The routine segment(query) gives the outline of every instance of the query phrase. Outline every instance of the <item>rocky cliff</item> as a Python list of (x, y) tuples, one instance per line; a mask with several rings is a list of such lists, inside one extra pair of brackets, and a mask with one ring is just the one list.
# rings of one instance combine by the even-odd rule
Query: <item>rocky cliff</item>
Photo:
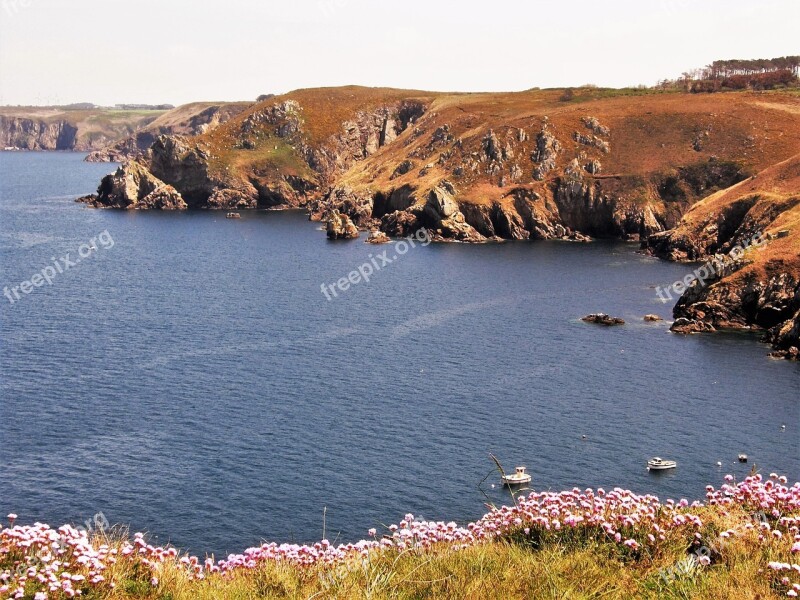
[(129, 159), (142, 157), (160, 134), (171, 134), (189, 136), (207, 133), (247, 108), (251, 103), (206, 103), (189, 104), (169, 110), (121, 110), (101, 108), (21, 107), (0, 107), (0, 148), (27, 150), (55, 150), (92, 152), (86, 160), (98, 162), (122, 162)]
[[(379, 228), (389, 235), (401, 235), (413, 227), (427, 226), (436, 240), (481, 241), (503, 239), (563, 239), (580, 241), (594, 236), (638, 240), (676, 226), (684, 213), (698, 200), (800, 151), (797, 139), (781, 132), (800, 130), (799, 100), (789, 95), (774, 94), (769, 100), (751, 93), (710, 96), (644, 93), (635, 97), (607, 95), (590, 102), (564, 102), (558, 91), (535, 91), (513, 94), (444, 94), (350, 87), (298, 91), (253, 105), (220, 126), (195, 138), (157, 137), (150, 151), (137, 157), (136, 163), (181, 193), (190, 208), (306, 207), (316, 220), (335, 208), (361, 228)], [(96, 204), (114, 206), (127, 203), (99, 194)]]
[(4, 148), (15, 148), (27, 150), (75, 150), (78, 130), (76, 126), (64, 120), (46, 121), (0, 115), (0, 144)]
[(673, 312), (676, 319), (673, 330), (683, 333), (710, 331), (720, 328), (757, 328), (765, 331), (765, 339), (775, 345), (777, 356), (798, 359), (800, 323), (800, 154), (726, 190), (710, 196), (694, 206), (675, 229), (651, 236), (644, 246), (654, 255), (673, 260), (704, 262), (695, 272), (704, 276), (690, 284), (680, 297)]
[(0, 148), (33, 150), (89, 151), (98, 149), (122, 139), (156, 119), (164, 111), (116, 111), (104, 109), (94, 109), (78, 110), (40, 107), (22, 108), (0, 107)]

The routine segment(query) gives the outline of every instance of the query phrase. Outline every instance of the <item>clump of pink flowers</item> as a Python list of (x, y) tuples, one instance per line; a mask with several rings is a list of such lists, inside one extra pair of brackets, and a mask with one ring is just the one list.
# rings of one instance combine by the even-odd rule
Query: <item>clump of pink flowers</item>
[[(112, 566), (124, 561), (138, 577), (157, 588), (165, 567), (181, 569), (190, 578), (201, 579), (211, 575), (223, 576), (239, 570), (255, 569), (267, 562), (279, 562), (303, 568), (319, 565), (332, 566), (357, 557), (388, 550), (410, 550), (423, 551), (443, 545), (457, 549), (499, 538), (516, 538), (536, 546), (549, 540), (604, 541), (617, 545), (621, 552), (635, 556), (642, 551), (657, 552), (658, 544), (673, 535), (692, 540), (693, 546), (701, 546), (703, 524), (696, 511), (703, 504), (684, 500), (660, 502), (658, 498), (617, 488), (610, 491), (577, 488), (562, 492), (534, 492), (518, 498), (515, 505), (493, 509), (481, 519), (468, 525), (420, 520), (409, 514), (381, 536), (371, 528), (368, 540), (334, 546), (326, 540), (310, 545), (266, 543), (219, 561), (182, 555), (174, 548), (150, 545), (140, 532), (130, 540), (112, 542), (66, 525), (55, 530), (40, 522), (30, 526), (14, 525), (17, 515), (8, 515), (9, 527), (0, 530), (0, 598), (71, 598), (91, 592), (111, 591), (120, 581), (115, 581)], [(786, 478), (774, 475), (765, 481), (757, 474), (736, 485), (730, 480), (719, 489), (707, 486), (707, 505), (734, 506), (766, 516), (760, 526), (748, 524), (748, 529), (758, 528), (763, 543), (781, 542), (785, 537), (792, 541), (791, 556), (800, 554), (800, 482), (788, 488)], [(767, 566), (777, 579), (774, 584), (792, 598), (800, 592), (800, 566), (793, 563), (770, 562)], [(719, 543), (738, 533), (732, 530), (721, 533)], [(699, 564), (710, 564), (707, 556)]]

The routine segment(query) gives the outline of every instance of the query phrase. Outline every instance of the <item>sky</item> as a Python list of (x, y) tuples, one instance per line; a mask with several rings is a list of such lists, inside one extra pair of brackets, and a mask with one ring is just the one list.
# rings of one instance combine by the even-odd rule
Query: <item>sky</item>
[(442, 91), (512, 91), (540, 87), (649, 85), (720, 58), (765, 58), (800, 54), (800, 0), (563, 0), (559, 2), (528, 0), (444, 0), (367, 1), (363, 0), (191, 0), (0, 0), (0, 105), (44, 105), (90, 102), (102, 105), (122, 103), (184, 103), (192, 101), (251, 100), (264, 93), (282, 93), (299, 88), (353, 84)]

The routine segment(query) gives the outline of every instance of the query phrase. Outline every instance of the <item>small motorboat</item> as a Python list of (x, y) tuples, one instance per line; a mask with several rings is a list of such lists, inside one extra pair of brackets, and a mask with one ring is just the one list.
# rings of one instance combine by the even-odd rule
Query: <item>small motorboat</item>
[(740, 463), (747, 463), (748, 461), (748, 456), (745, 454), (739, 454), (738, 459)]
[(240, 219), (241, 217), (240, 213), (236, 212), (230, 212), (226, 214), (226, 218), (229, 219)]
[(659, 457), (653, 457), (647, 464), (648, 470), (656, 470), (656, 471), (673, 469), (677, 467), (676, 461), (669, 460), (665, 460)]
[(531, 475), (526, 473), (526, 467), (521, 466), (516, 468), (515, 473), (508, 475), (503, 475), (502, 480), (503, 484), (510, 487), (530, 483), (532, 479)]

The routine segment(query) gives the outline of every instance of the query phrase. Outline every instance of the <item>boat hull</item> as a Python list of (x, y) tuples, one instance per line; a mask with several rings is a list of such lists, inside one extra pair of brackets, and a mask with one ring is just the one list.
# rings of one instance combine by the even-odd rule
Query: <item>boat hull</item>
[(650, 470), (659, 471), (675, 469), (677, 467), (677, 463), (665, 463), (661, 464), (648, 464), (648, 469)]
[(523, 478), (503, 478), (503, 484), (509, 487), (522, 485), (530, 483), (532, 480), (532, 476), (527, 476)]

